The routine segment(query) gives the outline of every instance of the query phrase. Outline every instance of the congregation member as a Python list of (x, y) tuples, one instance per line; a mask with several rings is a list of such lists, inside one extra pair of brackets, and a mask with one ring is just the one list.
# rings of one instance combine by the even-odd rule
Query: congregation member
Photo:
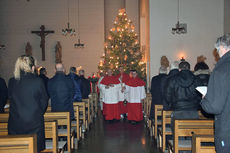
[[(174, 122), (175, 119), (199, 119), (198, 110), (200, 107), (199, 103), (201, 99), (198, 93), (195, 88), (201, 84), (199, 79), (190, 71), (190, 64), (186, 61), (183, 60), (179, 65), (179, 68), (180, 72), (174, 76), (168, 81), (168, 86), (167, 84), (165, 96), (167, 103), (169, 103), (172, 107), (173, 112), (171, 116), (172, 116), (172, 125)], [(171, 127), (175, 127), (173, 125)]]
[(208, 84), (209, 79), (210, 75), (210, 71), (208, 65), (204, 62), (199, 62), (195, 65), (194, 70), (194, 75), (195, 75), (200, 79), (202, 84), (200, 85), (204, 86), (207, 86)]
[(8, 90), (4, 79), (0, 77), (0, 113), (3, 113), (4, 112), (4, 108), (7, 102), (8, 94)]
[(39, 72), (40, 73), (39, 76), (43, 81), (45, 85), (46, 89), (47, 92), (48, 90), (48, 82), (49, 78), (47, 77), (47, 73), (46, 68), (42, 67)]
[(167, 68), (166, 68), (162, 66), (159, 69), (159, 74), (153, 77), (152, 76), (151, 85), (151, 90), (150, 90), (152, 97), (151, 109), (150, 114), (150, 119), (153, 120), (154, 118), (154, 113), (155, 115), (154, 109), (155, 111), (155, 105), (157, 104), (162, 105), (163, 103), (163, 87), (164, 83), (163, 82), (167, 76)]
[(179, 73), (179, 61), (175, 61), (171, 63), (170, 66), (170, 70), (166, 78), (163, 78), (166, 80), (161, 82), (163, 82), (163, 93), (162, 91), (163, 95), (163, 109), (165, 110), (169, 110), (171, 109), (171, 105), (170, 104), (172, 103), (167, 103), (167, 101), (165, 99), (165, 94), (167, 85), (170, 79), (171, 78)]
[(91, 89), (90, 85), (90, 81), (89, 80), (85, 78), (85, 72), (82, 68), (79, 72), (79, 77), (80, 87), (81, 91), (82, 99), (87, 99), (90, 93), (90, 87)]
[(145, 87), (145, 82), (139, 78), (136, 70), (131, 70), (131, 77), (127, 82), (125, 87), (127, 88), (125, 89), (127, 93), (125, 98), (126, 98), (127, 102), (127, 106), (128, 120), (133, 124), (137, 124), (135, 123), (143, 120), (142, 102), (143, 104), (144, 99), (146, 96), (145, 90), (144, 85)]
[(124, 70), (123, 66), (120, 66), (119, 69), (119, 73), (116, 77), (120, 80), (121, 90), (119, 92), (119, 103), (121, 118), (122, 118), (126, 117), (127, 109), (126, 104), (124, 100), (125, 100), (125, 85), (126, 83), (129, 79), (130, 78), (129, 75), (124, 72)]
[(76, 67), (70, 67), (69, 73), (68, 76), (72, 81), (72, 83), (74, 87), (74, 95), (72, 101), (73, 102), (78, 102), (82, 101), (82, 96), (80, 82), (79, 76), (76, 74)]
[(230, 124), (230, 120), (229, 116), (230, 112), (230, 95), (229, 97), (230, 89), (230, 78), (229, 80), (230, 72), (230, 34), (225, 34), (225, 35), (217, 39), (215, 46), (217, 50), (220, 57), (220, 59), (215, 66), (212, 73), (211, 72), (210, 79), (208, 85), (208, 89), (207, 93), (201, 102), (201, 105), (204, 111), (215, 115), (215, 142), (216, 152), (219, 153), (229, 153), (230, 147), (230, 127), (229, 129)]
[(102, 79), (100, 83), (100, 87), (103, 93), (103, 114), (105, 118), (105, 120), (111, 121), (112, 120), (120, 120), (120, 116), (119, 103), (118, 105), (119, 99), (119, 92), (121, 89), (120, 82), (117, 77), (113, 76), (113, 71), (110, 69), (108, 69), (107, 72), (107, 76), (106, 76)]
[(44, 114), (47, 108), (48, 102), (48, 98), (46, 92), (45, 86), (42, 80), (34, 74), (35, 65), (34, 62), (34, 58), (30, 56), (23, 55), (17, 59), (14, 72), (14, 77), (9, 80), (9, 86), (8, 84), (9, 91), (10, 109), (9, 113), (8, 128), (8, 135), (25, 134), (37, 134), (37, 151), (39, 152), (45, 148), (45, 144), (44, 121)]
[(60, 112), (66, 111), (70, 112), (71, 119), (75, 119), (74, 114), (73, 104), (72, 102), (74, 94), (74, 86), (71, 79), (65, 75), (65, 71), (64, 67), (62, 63), (58, 63), (55, 65), (56, 73), (53, 78), (51, 78), (48, 82), (48, 92), (50, 96), (51, 100), (51, 111), (53, 112), (57, 112), (62, 111)]

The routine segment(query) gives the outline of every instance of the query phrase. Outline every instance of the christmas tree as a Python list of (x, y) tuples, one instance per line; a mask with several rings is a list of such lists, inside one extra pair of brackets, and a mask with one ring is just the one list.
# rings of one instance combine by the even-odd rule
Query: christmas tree
[(146, 80), (146, 64), (143, 60), (143, 54), (140, 50), (139, 39), (138, 41), (138, 36), (135, 32), (135, 28), (131, 21), (132, 20), (128, 20), (127, 15), (125, 11), (125, 9), (120, 9), (118, 14), (114, 22), (114, 27), (110, 30), (109, 35), (105, 42), (105, 52), (102, 57), (103, 60), (101, 60), (98, 66), (99, 72), (101, 73), (107, 69), (109, 68), (113, 70), (116, 74), (120, 72), (118, 70), (119, 66), (123, 66), (125, 72), (129, 74), (129, 71), (133, 69), (137, 70), (138, 74), (142, 79)]

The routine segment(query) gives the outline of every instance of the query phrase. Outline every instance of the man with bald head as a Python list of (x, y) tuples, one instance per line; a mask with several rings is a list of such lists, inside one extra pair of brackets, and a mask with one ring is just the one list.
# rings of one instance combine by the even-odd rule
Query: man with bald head
[(71, 116), (71, 119), (74, 119), (74, 113), (72, 99), (74, 95), (74, 86), (71, 79), (65, 75), (65, 71), (64, 67), (62, 63), (57, 63), (55, 66), (56, 73), (53, 78), (51, 78), (48, 82), (48, 92), (50, 96), (51, 100), (51, 111), (54, 112), (69, 111)]

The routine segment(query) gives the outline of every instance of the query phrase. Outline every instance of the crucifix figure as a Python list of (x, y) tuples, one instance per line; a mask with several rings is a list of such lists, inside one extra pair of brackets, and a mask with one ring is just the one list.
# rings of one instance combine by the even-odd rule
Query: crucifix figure
[(45, 27), (44, 25), (41, 25), (40, 29), (42, 30), (40, 31), (31, 31), (31, 33), (36, 34), (41, 37), (40, 47), (42, 50), (42, 60), (45, 61), (45, 36), (46, 36), (51, 33), (53, 33), (55, 32), (51, 30), (47, 30), (46, 32)]

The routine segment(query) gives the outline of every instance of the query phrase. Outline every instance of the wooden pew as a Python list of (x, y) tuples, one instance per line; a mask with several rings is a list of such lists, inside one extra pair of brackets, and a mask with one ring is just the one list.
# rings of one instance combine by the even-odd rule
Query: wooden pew
[(73, 121), (72, 122), (71, 124), (72, 128), (76, 129), (75, 132), (76, 130), (77, 138), (77, 142), (80, 141), (81, 137), (82, 137), (81, 130), (80, 118), (79, 115), (80, 117), (79, 110), (79, 106), (75, 105), (74, 106), (75, 119), (77, 120)]
[(46, 149), (41, 152), (50, 152), (57, 153), (59, 149), (63, 151), (64, 149), (64, 147), (66, 143), (66, 141), (58, 141), (57, 128), (57, 122), (55, 121), (47, 121), (49, 122), (45, 122), (45, 137), (46, 139), (51, 138), (51, 140), (46, 140)]
[(171, 152), (178, 153), (179, 151), (180, 150), (192, 150), (192, 140), (179, 140), (179, 137), (192, 137), (192, 134), (205, 135), (214, 135), (214, 120), (199, 120), (193, 119), (195, 120), (175, 120), (174, 125), (174, 136), (173, 140), (169, 140), (169, 145), (168, 150), (169, 148), (169, 153), (173, 153)]
[(57, 121), (57, 125), (60, 126), (65, 126), (68, 128), (66, 129), (58, 129), (58, 137), (64, 136), (62, 137), (67, 137), (67, 148), (69, 153), (71, 153), (71, 133), (75, 132), (73, 131), (71, 131), (71, 125), (70, 112), (46, 112), (44, 115), (45, 122), (46, 121), (52, 121), (56, 120)]
[(152, 127), (151, 128), (152, 124), (152, 120), (149, 119), (150, 116), (151, 106), (152, 99), (151, 94), (147, 94), (147, 95), (144, 101), (145, 103), (145, 116), (147, 119), (147, 126), (150, 132), (150, 135), (153, 136), (153, 132), (151, 131)]
[(208, 142), (208, 143), (210, 142), (214, 143), (214, 136), (212, 135), (199, 135), (193, 134), (192, 139), (192, 153), (216, 153), (215, 148), (215, 146), (206, 146), (200, 145), (205, 142), (205, 143)]
[[(52, 140), (46, 140), (46, 149), (41, 152), (51, 152), (55, 153), (60, 152), (57, 150), (63, 151), (64, 149), (64, 147), (66, 143), (66, 141), (58, 141), (57, 136), (57, 125), (56, 121), (47, 121), (47, 123), (46, 121), (44, 125), (45, 127), (45, 138), (48, 139), (50, 138)], [(8, 123), (6, 122), (4, 123), (0, 123), (0, 136), (7, 136), (8, 134)]]
[(0, 123), (0, 136), (4, 136), (8, 135), (8, 123), (6, 122), (2, 122), (4, 123)]
[(91, 92), (94, 104), (94, 110), (96, 111), (94, 111), (97, 115), (98, 109), (98, 96), (96, 92), (93, 92), (92, 94)]
[(155, 117), (154, 122), (152, 126), (152, 132), (155, 138), (156, 140), (158, 135), (157, 133), (158, 131), (158, 126), (162, 125), (162, 115), (163, 105), (155, 105), (155, 109), (154, 107), (155, 111)]
[[(168, 135), (172, 135), (171, 124), (171, 113), (174, 111), (170, 111), (162, 110), (162, 124), (160, 128), (158, 128), (159, 145), (161, 151), (164, 152), (166, 148), (166, 136)], [(201, 111), (198, 111), (199, 117), (199, 119), (207, 119), (202, 113)]]
[(92, 118), (91, 117), (92, 113), (91, 112), (91, 106), (92, 108), (91, 104), (90, 99), (82, 99), (82, 102), (85, 102), (86, 114), (86, 118), (87, 118), (86, 123), (86, 127), (88, 130), (91, 123)]
[(151, 106), (151, 102), (152, 100), (151, 95), (149, 92), (146, 96), (145, 100), (144, 98), (143, 109), (145, 117), (149, 118), (150, 114)]
[(92, 122), (95, 115), (94, 104), (94, 100), (92, 94), (91, 94), (87, 97), (89, 97), (89, 99), (91, 107), (91, 116)]
[(9, 114), (10, 113), (0, 113), (0, 123), (8, 122)]
[(80, 116), (79, 114), (79, 119), (83, 121), (83, 125), (84, 125), (86, 129), (87, 125), (86, 127), (86, 106), (85, 102), (74, 102), (73, 105), (74, 107), (77, 106), (79, 107), (79, 112)]
[(171, 124), (171, 115), (172, 111), (168, 111), (164, 110), (162, 112), (162, 125), (159, 129), (158, 127), (159, 146), (161, 151), (164, 152), (166, 148), (166, 136), (168, 135), (172, 135)]
[(0, 136), (0, 152), (3, 153), (37, 153), (37, 136), (35, 135), (8, 135), (6, 136)]
[[(58, 126), (67, 126), (67, 129), (58, 129), (58, 136), (63, 136), (67, 137), (67, 146), (69, 153), (71, 153), (71, 133), (75, 132), (72, 130), (71, 132), (71, 126), (70, 113), (68, 112), (46, 112), (44, 115), (45, 122), (46, 121), (50, 121), (57, 120)], [(7, 113), (1, 113), (0, 116), (0, 122), (8, 122), (9, 114)]]

